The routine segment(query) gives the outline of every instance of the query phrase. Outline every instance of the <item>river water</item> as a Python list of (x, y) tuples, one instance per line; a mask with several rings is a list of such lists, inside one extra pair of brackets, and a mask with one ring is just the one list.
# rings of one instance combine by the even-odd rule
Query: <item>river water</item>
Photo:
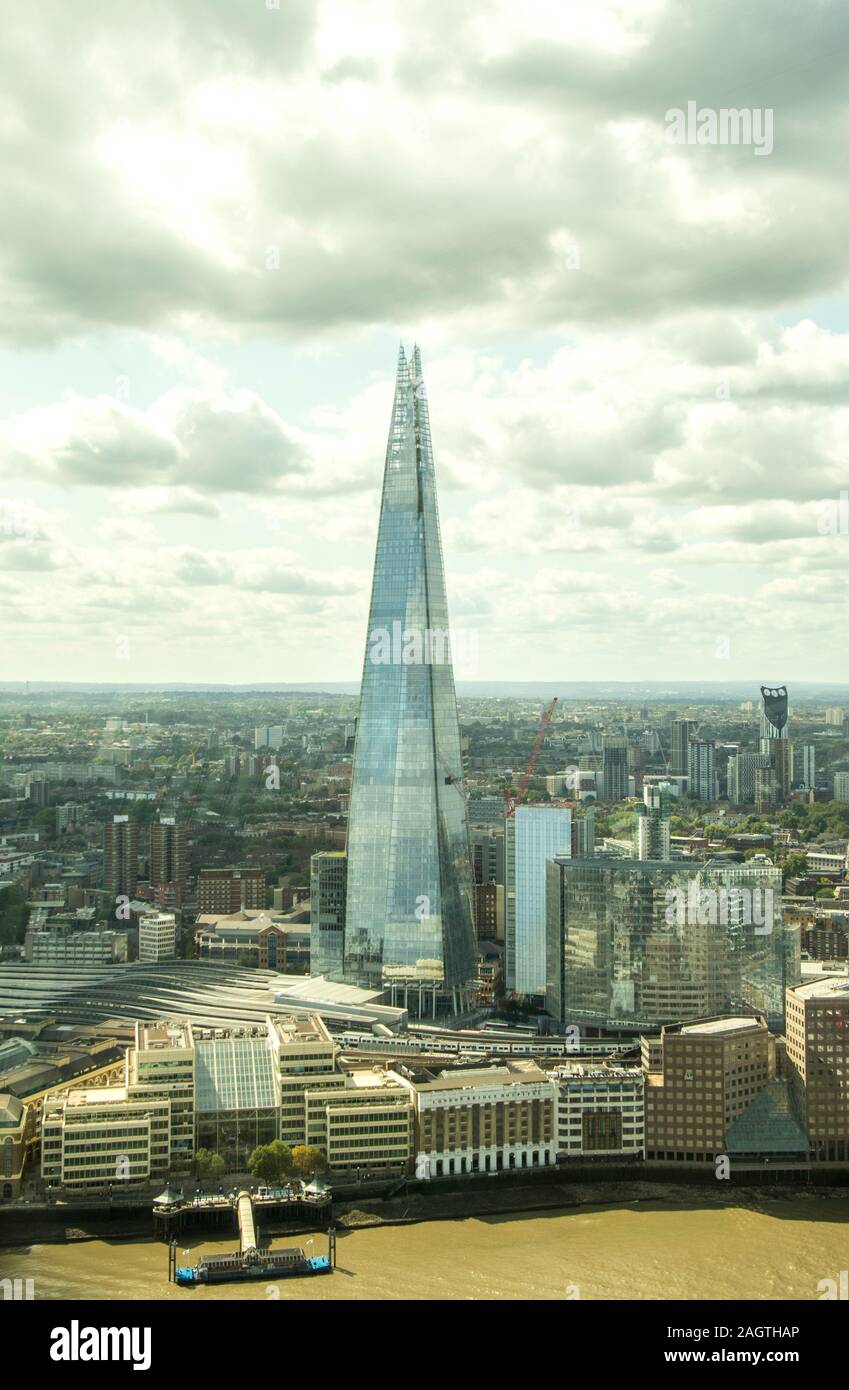
[[(257, 1299), (326, 1300), (540, 1299), (688, 1299), (817, 1300), (819, 1280), (838, 1277), (849, 1265), (849, 1199), (817, 1198), (760, 1201), (757, 1209), (729, 1207), (694, 1209), (646, 1204), (438, 1222), (340, 1232), (334, 1275), (183, 1290), (167, 1282), (167, 1246), (150, 1241), (92, 1242), (0, 1250), (0, 1276), (34, 1279), (35, 1298), (196, 1301)], [(226, 1240), (185, 1239), (178, 1248), (178, 1263), (191, 1263), (182, 1253), (233, 1249), (233, 1237)], [(325, 1234), (274, 1241), (275, 1247), (302, 1243), (310, 1254), (326, 1252)]]

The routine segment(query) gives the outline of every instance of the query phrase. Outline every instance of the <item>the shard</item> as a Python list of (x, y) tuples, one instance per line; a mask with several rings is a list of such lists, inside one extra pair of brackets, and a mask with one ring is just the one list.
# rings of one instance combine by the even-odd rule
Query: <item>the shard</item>
[(418, 347), (409, 362), (400, 348), (393, 411), (387, 450), (350, 797), (343, 978), (372, 988), (392, 988), (393, 997), (432, 1010), (460, 1012), (476, 972), (469, 838), (428, 410)]

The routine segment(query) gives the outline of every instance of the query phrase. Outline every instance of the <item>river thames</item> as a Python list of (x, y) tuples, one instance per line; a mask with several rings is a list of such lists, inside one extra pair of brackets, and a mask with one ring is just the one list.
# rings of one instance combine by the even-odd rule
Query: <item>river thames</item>
[[(150, 1241), (95, 1241), (0, 1250), (0, 1276), (33, 1279), (35, 1299), (126, 1300), (442, 1300), (682, 1299), (818, 1300), (821, 1280), (836, 1279), (849, 1265), (849, 1198), (764, 1199), (756, 1207), (693, 1208), (644, 1203), (623, 1207), (602, 1207), (339, 1232), (336, 1271), (333, 1275), (184, 1290), (167, 1283), (167, 1246)], [(183, 1254), (233, 1249), (232, 1237), (225, 1241), (183, 1240), (178, 1247), (178, 1263), (194, 1263)], [(274, 1241), (275, 1248), (300, 1242), (310, 1255), (327, 1251), (325, 1234)]]

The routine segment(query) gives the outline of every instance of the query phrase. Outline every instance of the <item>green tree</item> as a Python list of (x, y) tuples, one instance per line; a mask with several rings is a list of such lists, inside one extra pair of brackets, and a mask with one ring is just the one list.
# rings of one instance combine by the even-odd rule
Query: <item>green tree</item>
[(248, 1169), (253, 1176), (270, 1183), (280, 1182), (293, 1171), (293, 1153), (289, 1146), (278, 1140), (274, 1140), (271, 1144), (255, 1147), (248, 1160)]
[(805, 853), (795, 852), (788, 854), (783, 865), (783, 885), (786, 885), (789, 878), (805, 876), (808, 872), (807, 857)]
[(201, 1181), (219, 1179), (225, 1170), (225, 1164), (221, 1155), (213, 1151), (203, 1148), (196, 1150), (195, 1159), (195, 1173)]
[(292, 1159), (294, 1170), (297, 1176), (305, 1180), (326, 1172), (328, 1166), (326, 1156), (316, 1145), (297, 1145), (292, 1150)]

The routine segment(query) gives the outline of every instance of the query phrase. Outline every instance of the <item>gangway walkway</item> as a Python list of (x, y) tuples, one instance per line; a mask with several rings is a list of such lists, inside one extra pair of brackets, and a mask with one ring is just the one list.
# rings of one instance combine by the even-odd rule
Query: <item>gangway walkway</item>
[(257, 1242), (254, 1210), (251, 1195), (244, 1191), (239, 1194), (237, 1201), (237, 1217), (240, 1235), (240, 1248), (242, 1255), (257, 1249)]

